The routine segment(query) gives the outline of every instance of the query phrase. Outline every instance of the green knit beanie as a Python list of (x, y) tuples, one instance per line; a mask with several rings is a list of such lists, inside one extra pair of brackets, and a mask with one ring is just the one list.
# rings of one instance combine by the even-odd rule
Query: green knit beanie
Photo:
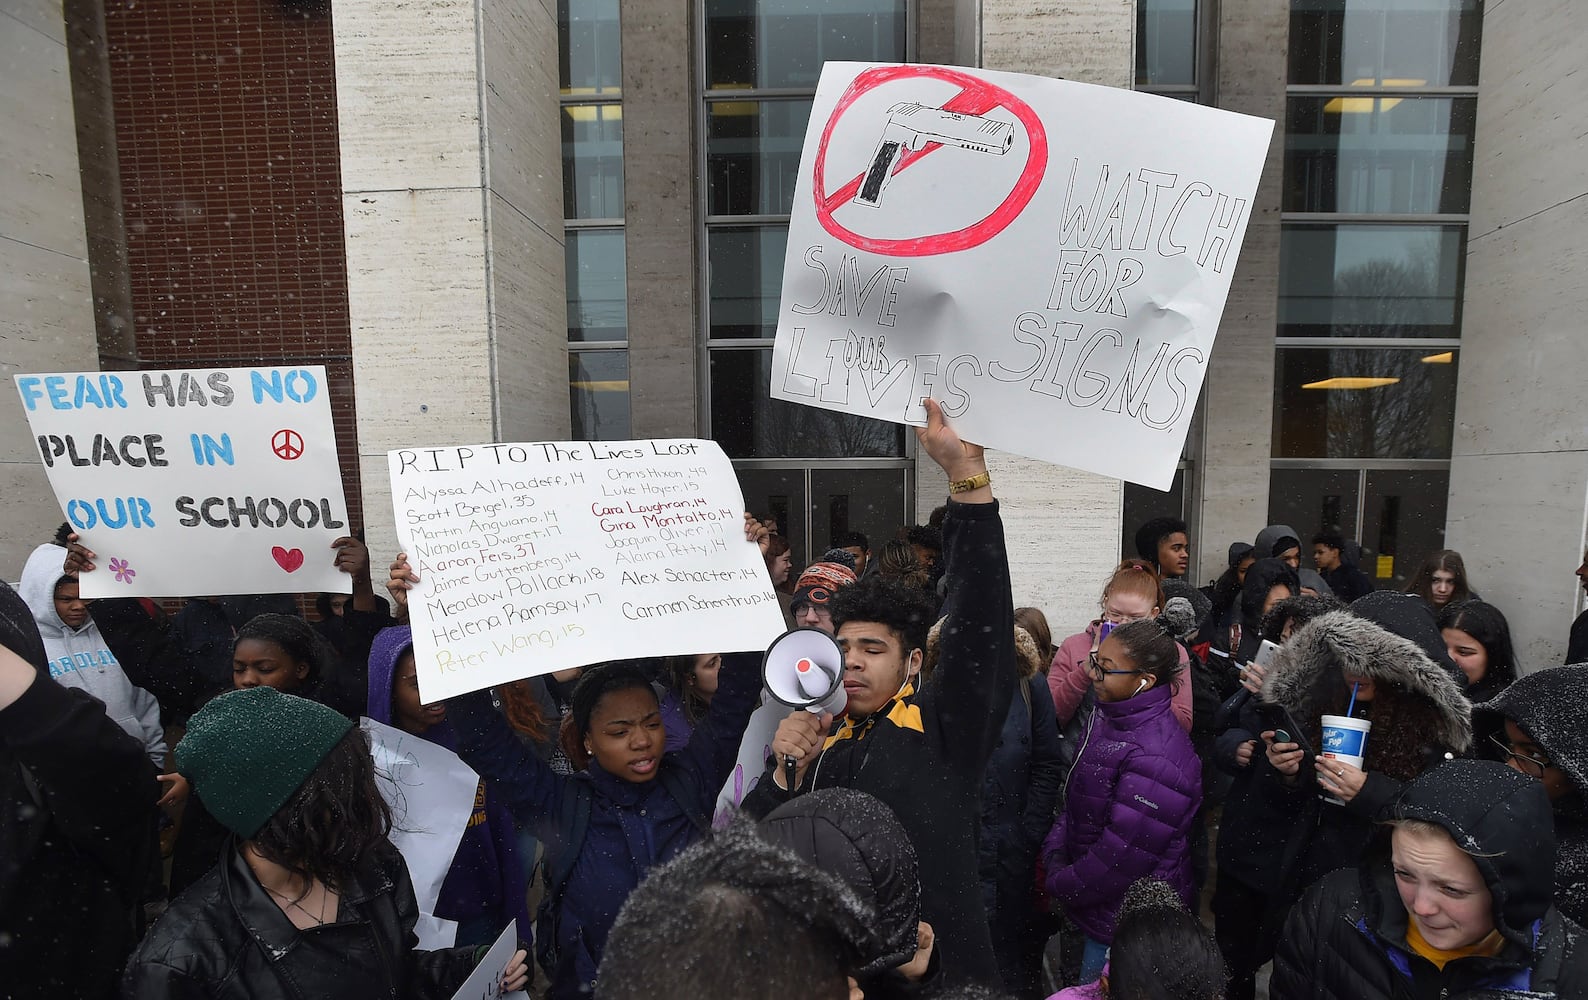
[(175, 750), (178, 771), (188, 778), (208, 811), (226, 828), (246, 839), (254, 836), (300, 787), (352, 727), (352, 722), (332, 709), (312, 701), (263, 686), (224, 693), (213, 699), (189, 720), (187, 731)]

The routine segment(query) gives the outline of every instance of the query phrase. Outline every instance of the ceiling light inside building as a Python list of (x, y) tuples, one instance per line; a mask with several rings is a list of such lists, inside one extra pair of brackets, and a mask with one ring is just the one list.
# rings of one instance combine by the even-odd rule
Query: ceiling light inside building
[(1302, 385), (1302, 389), (1345, 390), (1369, 389), (1396, 384), (1402, 380), (1396, 377), (1339, 376)]
[[(1337, 97), (1328, 101), (1324, 106), (1324, 113), (1329, 114), (1359, 114), (1390, 110), (1403, 101), (1402, 97)], [(1427, 81), (1423, 79), (1390, 79), (1378, 80), (1371, 78), (1359, 78), (1351, 82), (1351, 87), (1417, 87), (1426, 85)]]
[(1439, 364), (1451, 364), (1454, 360), (1454, 351), (1445, 352), (1426, 356), (1421, 359), (1422, 363)]

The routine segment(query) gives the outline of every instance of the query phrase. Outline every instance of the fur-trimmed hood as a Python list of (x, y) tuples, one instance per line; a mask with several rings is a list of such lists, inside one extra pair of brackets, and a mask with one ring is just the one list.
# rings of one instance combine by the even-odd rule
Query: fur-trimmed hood
[[(1441, 747), (1461, 754), (1471, 745), (1471, 704), (1454, 678), (1415, 643), (1345, 610), (1324, 614), (1296, 630), (1282, 647), (1268, 671), (1261, 693), (1263, 701), (1283, 705), (1303, 729), (1316, 733), (1321, 715), (1343, 713), (1346, 706), (1332, 704), (1346, 687), (1343, 677), (1346, 673), (1373, 680), (1378, 687), (1391, 689), (1397, 698), (1409, 696), (1431, 708), (1423, 721), (1433, 729), (1411, 734), (1423, 742), (1436, 741)], [(1370, 756), (1378, 733), (1369, 739)]]

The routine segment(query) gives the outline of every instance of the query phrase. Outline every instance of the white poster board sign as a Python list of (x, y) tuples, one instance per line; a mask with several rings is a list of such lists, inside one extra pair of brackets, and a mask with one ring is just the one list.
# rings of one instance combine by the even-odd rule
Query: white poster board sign
[(729, 460), (713, 441), (676, 439), (611, 442), (501, 443), (391, 451), (388, 456), (398, 538), (421, 582), (408, 596), (420, 690), (426, 702), (557, 670), (620, 658), (765, 648), (785, 627), (759, 548), (744, 538), (742, 495)]
[(503, 992), (501, 988), (502, 975), (517, 949), (516, 928), (511, 922), (488, 950), (475, 969), (454, 994), (453, 1000), (529, 1000), (525, 991)]
[(724, 825), (765, 774), (767, 760), (771, 753), (771, 743), (779, 725), (793, 710), (788, 706), (775, 700), (763, 689), (760, 706), (752, 713), (744, 734), (734, 770), (720, 792), (715, 806), (714, 825)]
[(773, 398), (900, 423), (925, 424), (922, 396), (937, 398), (964, 438), (1024, 455), (1166, 490), (1171, 483), (1224, 307), (1273, 127), (1270, 121), (1140, 93), (1015, 74), (924, 65), (879, 65), (828, 62), (817, 89), (796, 183), (771, 380)]
[(365, 717), (359, 721), (369, 740), (378, 786), (392, 813), (393, 824), (389, 839), (402, 855), (409, 870), (418, 908), (424, 917), (416, 928), (422, 948), (450, 947), (454, 941), (457, 923), (433, 917), (442, 883), (450, 869), (476, 802), (480, 777), (453, 752), (444, 747)]
[(307, 592), (352, 592), (352, 578), (334, 568), (333, 540), (350, 532), (324, 366), (300, 367), (21, 374), (14, 377), (44, 468), (66, 518), (97, 558), (97, 571), (83, 575), (80, 586), (83, 597), (162, 597)]

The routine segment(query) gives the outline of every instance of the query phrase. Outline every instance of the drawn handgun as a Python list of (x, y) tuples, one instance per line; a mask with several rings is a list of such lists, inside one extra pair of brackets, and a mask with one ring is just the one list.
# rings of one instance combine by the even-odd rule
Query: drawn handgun
[(928, 143), (936, 143), (1002, 156), (1012, 147), (1014, 136), (1013, 123), (978, 116), (961, 114), (912, 102), (894, 104), (888, 111), (888, 120), (853, 202), (870, 207), (878, 207), (898, 159), (904, 150), (918, 150)]

